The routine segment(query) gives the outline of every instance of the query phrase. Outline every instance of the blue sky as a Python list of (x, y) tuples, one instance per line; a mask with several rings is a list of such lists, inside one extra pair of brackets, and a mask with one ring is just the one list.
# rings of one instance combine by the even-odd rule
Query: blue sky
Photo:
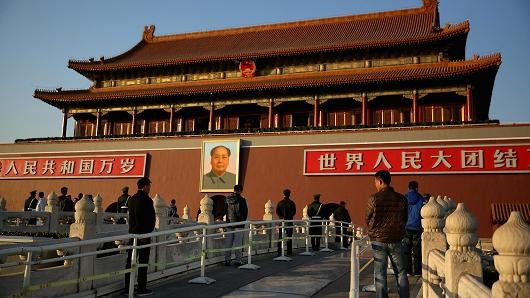
[[(0, 35), (2, 39), (0, 49), (0, 143), (9, 143), (19, 138), (60, 136), (61, 113), (55, 108), (33, 98), (32, 94), (36, 88), (52, 89), (61, 86), (67, 89), (82, 89), (90, 86), (90, 81), (67, 67), (68, 60), (117, 55), (131, 48), (141, 39), (144, 25), (156, 24), (156, 35), (160, 35), (301, 20), (422, 6), (421, 0), (271, 0), (264, 1), (246, 0), (145, 1), (78, 1), (68, 0), (56, 1), (0, 0)], [(530, 0), (440, 0), (441, 24), (456, 23), (469, 19), (471, 26), (467, 44), (466, 55), (468, 59), (475, 53), (483, 55), (501, 51), (503, 60), (495, 83), (490, 112), (490, 119), (498, 119), (503, 123), (530, 122), (530, 21)], [(69, 135), (72, 134), (73, 122), (69, 121)]]

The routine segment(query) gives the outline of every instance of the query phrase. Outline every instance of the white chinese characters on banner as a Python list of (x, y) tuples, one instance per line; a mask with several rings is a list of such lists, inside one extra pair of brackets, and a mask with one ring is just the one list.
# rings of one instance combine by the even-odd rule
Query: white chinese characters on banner
[(338, 149), (304, 150), (304, 175), (365, 175), (372, 174), (381, 169), (387, 169), (396, 174), (405, 174), (409, 173), (426, 174), (445, 173), (449, 174), (458, 173), (484, 173), (507, 172), (530, 172), (530, 145), (470, 145), (466, 146), (456, 146), (387, 148), (353, 149)]

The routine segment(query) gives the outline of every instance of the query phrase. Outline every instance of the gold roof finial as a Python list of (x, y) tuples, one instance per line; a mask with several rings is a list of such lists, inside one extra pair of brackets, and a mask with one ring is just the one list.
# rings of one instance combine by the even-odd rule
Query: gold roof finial
[(155, 26), (153, 25), (148, 26), (150, 27), (146, 26), (144, 27), (143, 38), (146, 41), (152, 41), (154, 37)]

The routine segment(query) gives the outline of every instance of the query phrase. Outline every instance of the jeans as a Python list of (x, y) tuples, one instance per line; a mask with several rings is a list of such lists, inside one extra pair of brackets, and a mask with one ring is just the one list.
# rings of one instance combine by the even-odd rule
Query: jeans
[(376, 241), (372, 241), (372, 246), (374, 258), (374, 269), (376, 292), (376, 297), (384, 298), (388, 298), (387, 275), (388, 258), (390, 258), (391, 263), (398, 286), (398, 293), (400, 298), (409, 298), (409, 284), (406, 271), (404, 264), (403, 250), (401, 241), (394, 243), (384, 243)]
[(421, 275), (421, 266), (422, 262), (421, 253), (421, 231), (406, 230), (404, 239), (403, 239), (405, 266), (407, 273), (415, 275)]
[[(227, 236), (226, 241), (226, 248), (230, 248), (235, 247), (242, 246), (243, 232), (236, 228), (229, 228), (231, 227), (227, 228), (227, 232), (234, 232), (235, 230), (235, 233), (230, 233), (225, 236)], [(241, 248), (239, 248), (235, 250), (235, 254), (236, 262), (241, 263), (242, 263), (242, 253)], [(225, 262), (230, 262), (231, 258), (231, 250), (229, 250), (225, 252)]]
[[(137, 280), (138, 284), (138, 290), (145, 290), (147, 282), (147, 275), (148, 267), (139, 267), (138, 270)], [(149, 264), (150, 247), (146, 248), (137, 249), (138, 264)], [(131, 268), (132, 248), (126, 251), (128, 254), (126, 266), (127, 269)], [(145, 238), (137, 240), (137, 245), (145, 245), (151, 243), (149, 238)], [(128, 290), (129, 286), (130, 278), (130, 273), (125, 273), (125, 290)], [(133, 245), (133, 239), (130, 239), (129, 245)]]

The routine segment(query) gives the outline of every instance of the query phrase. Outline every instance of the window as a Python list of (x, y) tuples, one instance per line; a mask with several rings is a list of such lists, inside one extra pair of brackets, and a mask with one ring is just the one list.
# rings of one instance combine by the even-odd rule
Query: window
[(329, 112), (327, 115), (327, 125), (332, 126), (341, 126), (354, 125), (361, 124), (362, 118), (362, 113), (360, 109), (358, 109), (351, 111), (339, 111)]
[(260, 120), (261, 120), (259, 115), (251, 115), (249, 116), (243, 116), (239, 117), (239, 129), (243, 129), (260, 128)]
[(378, 125), (383, 124), (393, 124), (410, 123), (411, 117), (410, 113), (410, 108), (382, 108), (376, 109), (373, 113), (373, 123)]
[(131, 132), (131, 122), (127, 121), (128, 122), (122, 121), (117, 121), (113, 123), (112, 132), (113, 135), (123, 135), (130, 134)]
[(95, 124), (93, 121), (89, 120), (78, 120), (77, 123), (77, 129), (76, 136), (91, 136), (95, 135)]
[(425, 106), (423, 109), (424, 113), (423, 118), (425, 122), (458, 122), (462, 120), (461, 113), (462, 109), (462, 105), (433, 105), (431, 106)]
[(293, 113), (292, 116), (292, 127), (307, 126), (308, 126), (309, 118), (309, 113)]
[(148, 124), (145, 133), (159, 133), (168, 132), (169, 130), (169, 120), (155, 119), (149, 119), (151, 120), (147, 120)]
[(238, 128), (239, 118), (240, 117), (234, 116), (227, 116), (223, 117), (223, 129), (227, 130), (231, 130), (236, 129)]

